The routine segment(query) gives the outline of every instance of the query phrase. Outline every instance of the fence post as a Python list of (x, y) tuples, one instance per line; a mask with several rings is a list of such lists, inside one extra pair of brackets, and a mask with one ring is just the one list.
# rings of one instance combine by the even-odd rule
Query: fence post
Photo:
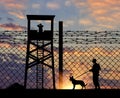
[(61, 21), (59, 21), (59, 89), (62, 89), (63, 83), (63, 22)]

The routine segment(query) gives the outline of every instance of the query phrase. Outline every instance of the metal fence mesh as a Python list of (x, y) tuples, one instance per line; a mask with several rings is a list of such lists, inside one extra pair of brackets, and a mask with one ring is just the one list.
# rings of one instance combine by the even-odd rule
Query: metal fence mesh
[[(77, 79), (84, 80), (87, 85), (87, 89), (95, 88), (93, 87), (92, 78), (92, 73), (88, 72), (87, 71), (91, 68), (92, 64), (92, 62), (91, 62), (93, 58), (96, 58), (102, 69), (101, 68), (100, 75), (100, 82), (101, 88), (106, 89), (120, 89), (120, 48), (119, 43), (120, 45), (119, 32), (118, 31), (113, 33), (109, 32), (92, 32), (84, 31), (80, 32), (76, 31), (77, 32), (70, 31), (68, 32), (64, 32), (63, 43), (63, 81), (64, 79), (63, 85), (63, 89), (72, 89), (72, 84), (69, 80), (69, 76), (72, 75)], [(24, 84), (24, 73), (25, 69), (26, 53), (26, 46), (27, 48), (26, 41), (27, 33), (22, 31), (23, 32), (14, 31), (16, 32), (14, 32), (5, 31), (0, 33), (0, 85), (0, 89), (3, 89), (16, 82), (22, 85)], [(56, 85), (58, 89), (59, 80), (58, 82), (59, 77), (58, 77), (59, 68), (58, 70), (59, 65), (58, 52), (59, 54), (58, 47), (58, 32), (57, 32), (54, 39), (54, 47), (55, 73)], [(34, 67), (29, 69), (28, 76), (28, 83), (27, 88), (36, 88), (37, 86), (35, 79), (36, 81), (36, 67)], [(44, 67), (44, 76), (45, 74), (44, 83), (44, 87), (50, 89), (51, 89), (52, 85), (51, 78), (51, 70), (50, 70), (46, 67)], [(78, 85), (76, 88), (80, 88)]]
[[(87, 88), (89, 89), (94, 88), (92, 81), (92, 75), (89, 71), (90, 68), (91, 70), (92, 64), (92, 59), (95, 58), (96, 58), (98, 63), (100, 64), (101, 68), (99, 81), (101, 86), (101, 88), (106, 89), (110, 88), (111, 89), (115, 89), (120, 88), (119, 83), (120, 85), (120, 64), (119, 66), (120, 58), (119, 60), (120, 51), (119, 46), (114, 46), (116, 47), (110, 46), (84, 46), (86, 47), (80, 46), (76, 46), (75, 48), (71, 47), (70, 49), (72, 50), (63, 50), (65, 51), (64, 54), (64, 75), (66, 75), (66, 80), (68, 80), (64, 86), (65, 86), (66, 89), (66, 86), (69, 82), (69, 86), (71, 84), (69, 80), (69, 76), (72, 74), (76, 79), (85, 81), (86, 84), (87, 82)], [(72, 88), (72, 87), (73, 86), (69, 87)], [(88, 49), (85, 49), (86, 48)]]
[(14, 83), (17, 82), (21, 84), (22, 84), (24, 80), (23, 81), (24, 77), (23, 79), (24, 75), (25, 61), (26, 51), (25, 53), (26, 49), (25, 51), (26, 48), (26, 44), (24, 47), (24, 45), (20, 46), (14, 45), (16, 46), (11, 46), (10, 44), (6, 43), (2, 44), (0, 44), (0, 88), (5, 88)]

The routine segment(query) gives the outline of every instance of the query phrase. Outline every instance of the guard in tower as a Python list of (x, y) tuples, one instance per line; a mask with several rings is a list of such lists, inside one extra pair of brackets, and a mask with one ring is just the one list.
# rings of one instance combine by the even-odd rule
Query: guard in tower
[(43, 32), (43, 25), (41, 23), (37, 25), (39, 29), (39, 32)]

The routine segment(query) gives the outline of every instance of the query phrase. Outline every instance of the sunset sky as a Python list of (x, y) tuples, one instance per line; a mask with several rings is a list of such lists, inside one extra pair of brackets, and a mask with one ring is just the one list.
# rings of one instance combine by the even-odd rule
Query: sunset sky
[[(59, 24), (58, 23), (58, 21), (63, 21), (64, 25), (64, 30), (98, 30), (96, 31), (103, 30), (119, 30), (120, 26), (120, 0), (1, 0), (0, 3), (0, 30), (25, 30), (26, 28), (27, 19), (26, 16), (28, 14), (47, 15), (47, 14), (51, 15), (55, 15), (55, 24)], [(58, 29), (57, 25), (55, 25), (55, 29), (58, 30)]]

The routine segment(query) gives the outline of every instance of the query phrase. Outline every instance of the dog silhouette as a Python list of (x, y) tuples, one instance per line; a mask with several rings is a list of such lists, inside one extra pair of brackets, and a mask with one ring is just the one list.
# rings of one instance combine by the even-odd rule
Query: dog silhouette
[(83, 83), (85, 82), (81, 80), (77, 80), (72, 77), (74, 76), (70, 76), (70, 79), (68, 79), (72, 82), (73, 86), (73, 88), (74, 90), (76, 85), (80, 85), (82, 88), (83, 89), (84, 87), (85, 89), (87, 84)]

